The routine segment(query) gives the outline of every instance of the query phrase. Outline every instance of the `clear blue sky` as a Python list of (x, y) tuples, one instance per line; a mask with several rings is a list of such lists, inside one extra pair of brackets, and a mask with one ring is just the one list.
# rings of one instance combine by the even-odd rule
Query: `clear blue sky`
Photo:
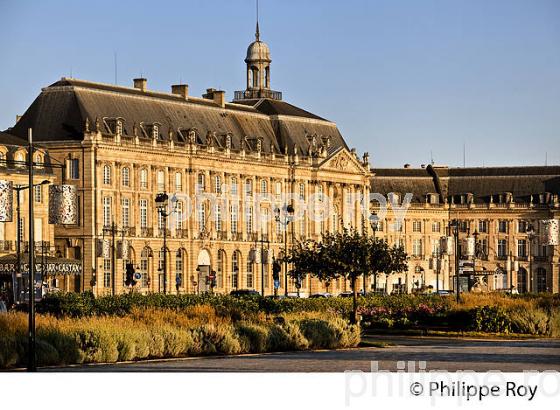
[[(432, 150), (436, 163), (462, 166), (464, 143), (467, 166), (544, 164), (546, 151), (549, 164), (560, 164), (560, 0), (350, 0), (344, 1), (260, 0), (261, 38), (272, 47), (272, 88), (283, 91), (285, 100), (336, 122), (351, 147), (370, 152), (375, 167), (427, 164)], [(102, 82), (114, 82), (114, 52), (118, 54), (118, 84), (130, 86), (132, 77), (146, 75), (150, 89), (167, 90), (181, 79), (190, 85), (190, 94), (200, 95), (207, 87), (223, 87), (231, 100), (234, 91), (245, 88), (244, 53), (254, 34), (255, 0), (141, 1), (50, 1), (0, 0), (0, 130), (11, 126), (40, 92), (40, 88), (72, 73), (73, 77)]]

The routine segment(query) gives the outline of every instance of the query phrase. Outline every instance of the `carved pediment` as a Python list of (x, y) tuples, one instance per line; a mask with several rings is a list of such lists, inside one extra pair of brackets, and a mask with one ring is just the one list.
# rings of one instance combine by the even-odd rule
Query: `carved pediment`
[(347, 172), (360, 173), (364, 172), (364, 168), (360, 162), (352, 155), (346, 149), (342, 148), (336, 153), (332, 156), (324, 161), (320, 166), (320, 168), (324, 168)]

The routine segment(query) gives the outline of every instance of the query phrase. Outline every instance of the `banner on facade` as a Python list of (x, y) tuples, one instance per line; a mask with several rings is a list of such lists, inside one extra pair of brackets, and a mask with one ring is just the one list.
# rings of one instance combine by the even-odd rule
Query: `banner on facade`
[(0, 180), (0, 222), (12, 222), (13, 218), (13, 185), (12, 181)]
[(558, 220), (552, 219), (542, 221), (543, 231), (543, 245), (548, 245), (555, 246), (560, 244), (560, 224)]

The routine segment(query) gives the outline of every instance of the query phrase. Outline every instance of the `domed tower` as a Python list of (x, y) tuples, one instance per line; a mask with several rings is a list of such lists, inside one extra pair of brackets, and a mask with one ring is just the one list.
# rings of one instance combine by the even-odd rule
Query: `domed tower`
[(255, 40), (248, 46), (245, 60), (246, 66), (246, 91), (235, 91), (235, 100), (268, 98), (278, 100), (282, 100), (282, 92), (270, 90), (270, 67), (271, 59), (269, 46), (260, 39), (259, 23), (257, 21), (256, 25)]

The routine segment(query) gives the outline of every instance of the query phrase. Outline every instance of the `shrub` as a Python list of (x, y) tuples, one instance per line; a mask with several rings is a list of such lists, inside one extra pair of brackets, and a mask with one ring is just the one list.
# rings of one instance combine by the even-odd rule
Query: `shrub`
[(242, 350), (248, 351), (252, 353), (257, 353), (266, 352), (268, 348), (269, 329), (265, 326), (253, 323), (245, 322), (239, 322), (236, 326), (236, 330), (241, 338), (246, 340), (246, 347)]
[(517, 333), (521, 333), (537, 335), (544, 335), (552, 333), (552, 329), (549, 329), (549, 315), (545, 312), (539, 309), (532, 309), (529, 311), (520, 309), (516, 309), (509, 312), (512, 330)]

